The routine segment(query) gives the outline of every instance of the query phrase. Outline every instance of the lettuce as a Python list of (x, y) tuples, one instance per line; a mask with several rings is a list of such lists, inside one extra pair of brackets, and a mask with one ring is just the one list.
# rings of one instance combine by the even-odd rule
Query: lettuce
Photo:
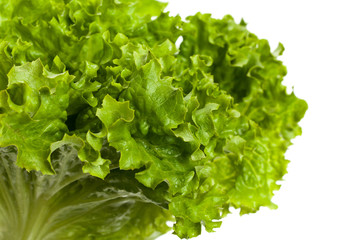
[[(267, 41), (248, 31), (243, 20), (239, 25), (229, 16), (216, 20), (206, 13), (188, 17), (186, 21), (163, 12), (166, 4), (152, 0), (73, 0), (69, 1), (21, 0), (0, 1), (0, 239), (57, 239), (153, 239), (170, 230), (166, 222), (174, 221), (173, 232), (181, 238), (191, 238), (200, 234), (202, 225), (209, 232), (221, 225), (221, 219), (228, 213), (230, 207), (241, 208), (241, 214), (254, 213), (262, 206), (277, 208), (271, 201), (274, 191), (280, 188), (278, 182), (286, 172), (288, 161), (283, 157), (293, 138), (302, 133), (298, 123), (305, 114), (308, 105), (292, 93), (288, 95), (282, 83), (287, 68), (277, 58), (284, 50), (282, 44), (272, 53)], [(179, 47), (174, 43), (183, 39)]]

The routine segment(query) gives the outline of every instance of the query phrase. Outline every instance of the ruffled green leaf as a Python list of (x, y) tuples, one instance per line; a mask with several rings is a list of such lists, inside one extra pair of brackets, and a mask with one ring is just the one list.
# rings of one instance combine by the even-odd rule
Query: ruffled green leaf
[(53, 174), (53, 170), (48, 159), (50, 152), (50, 145), (54, 142), (62, 138), (63, 134), (68, 130), (65, 123), (67, 116), (66, 109), (69, 103), (69, 84), (74, 78), (66, 72), (59, 74), (54, 74), (46, 70), (39, 60), (30, 63), (12, 68), (8, 75), (8, 85), (7, 89), (1, 91), (1, 96), (2, 102), (7, 110), (1, 115), (0, 146), (5, 147), (5, 146), (14, 145), (18, 148), (18, 157), (17, 164), (21, 167), (25, 168), (29, 171), (34, 170), (42, 171), (45, 174)]
[[(135, 106), (147, 121), (151, 125), (158, 128), (159, 131), (163, 130), (167, 131), (176, 127), (183, 122), (185, 116), (186, 110), (182, 93), (180, 89), (174, 88), (171, 84), (171, 79), (161, 78), (161, 65), (155, 60), (151, 60), (150, 62), (144, 65), (138, 73), (133, 78), (130, 83), (129, 88), (125, 93), (124, 97), (132, 101)], [(176, 110), (173, 106), (177, 106)]]

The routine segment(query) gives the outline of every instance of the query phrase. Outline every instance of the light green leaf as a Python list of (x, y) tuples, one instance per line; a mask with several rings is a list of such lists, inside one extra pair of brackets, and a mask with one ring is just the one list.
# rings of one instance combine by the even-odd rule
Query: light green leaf
[(50, 152), (50, 145), (54, 142), (60, 140), (67, 129), (65, 122), (67, 116), (66, 111), (69, 99), (68, 91), (70, 81), (74, 78), (67, 73), (55, 74), (47, 72), (39, 60), (30, 63), (12, 68), (8, 75), (8, 89), (2, 91), (1, 95), (7, 110), (1, 117), (0, 142), (0, 146), (4, 146), (15, 145), (18, 150), (18, 159), (17, 164), (21, 167), (25, 168), (29, 171), (34, 170), (42, 171), (45, 174), (53, 174), (53, 170), (48, 159)]

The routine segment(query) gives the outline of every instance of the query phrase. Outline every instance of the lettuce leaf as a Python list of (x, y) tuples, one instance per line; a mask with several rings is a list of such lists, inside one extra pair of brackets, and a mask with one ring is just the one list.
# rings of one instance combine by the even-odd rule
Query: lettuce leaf
[[(240, 214), (255, 213), (262, 205), (273, 209), (277, 206), (271, 202), (275, 190), (279, 190), (288, 162), (284, 155), (293, 138), (302, 133), (298, 123), (303, 117), (307, 108), (306, 102), (287, 92), (282, 82), (287, 69), (277, 58), (285, 50), (282, 44), (272, 53), (268, 42), (247, 31), (245, 22), (236, 23), (230, 15), (216, 20), (208, 14), (196, 14), (185, 19), (162, 12), (167, 4), (153, 0), (31, 1), (0, 1), (0, 208), (0, 239), (153, 239), (169, 230), (168, 221), (175, 222), (173, 230), (180, 238), (190, 238), (201, 234), (201, 225), (209, 232), (221, 226), (221, 219), (228, 214), (230, 207), (241, 208)], [(175, 43), (181, 37), (182, 41), (179, 48)]]
[(0, 239), (133, 239), (153, 239), (169, 230), (165, 222), (172, 217), (166, 209), (166, 201), (161, 198), (165, 188), (160, 188), (155, 191), (150, 191), (136, 181), (134, 177), (134, 172), (115, 169), (110, 172), (105, 181), (82, 172), (82, 163), (78, 159), (79, 140), (72, 136), (67, 136), (64, 140), (54, 143), (58, 148), (52, 153), (51, 157), (55, 175), (45, 175), (35, 171), (28, 172), (15, 165), (17, 151), (13, 146), (0, 149), (0, 158), (1, 162), (0, 174), (1, 178), (0, 185), (1, 192), (0, 199), (1, 216), (0, 221)]

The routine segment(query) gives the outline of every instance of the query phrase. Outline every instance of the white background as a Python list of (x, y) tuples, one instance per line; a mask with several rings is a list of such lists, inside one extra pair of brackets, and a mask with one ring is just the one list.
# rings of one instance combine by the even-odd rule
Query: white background
[[(285, 180), (273, 200), (280, 207), (276, 210), (261, 208), (258, 213), (240, 217), (237, 211), (225, 218), (221, 227), (209, 235), (206, 231), (193, 240), (306, 240), (319, 239), (360, 240), (360, 91), (360, 8), (355, 1), (344, 0), (338, 1), (324, 1), (308, 0), (298, 1), (262, 0), (169, 0), (168, 10), (174, 15), (179, 14), (184, 18), (197, 12), (212, 13), (213, 17), (220, 18), (226, 14), (232, 14), (238, 23), (242, 17), (248, 23), (247, 28), (261, 38), (268, 39), (273, 51), (280, 41), (285, 45), (284, 55), (280, 58), (288, 68), (288, 74), (283, 82), (290, 88), (294, 86), (295, 95), (308, 101), (309, 109), (300, 124), (303, 129), (303, 135), (293, 140), (294, 145), (289, 148), (286, 157), (291, 160)], [(177, 237), (169, 233), (158, 240), (177, 240)]]

